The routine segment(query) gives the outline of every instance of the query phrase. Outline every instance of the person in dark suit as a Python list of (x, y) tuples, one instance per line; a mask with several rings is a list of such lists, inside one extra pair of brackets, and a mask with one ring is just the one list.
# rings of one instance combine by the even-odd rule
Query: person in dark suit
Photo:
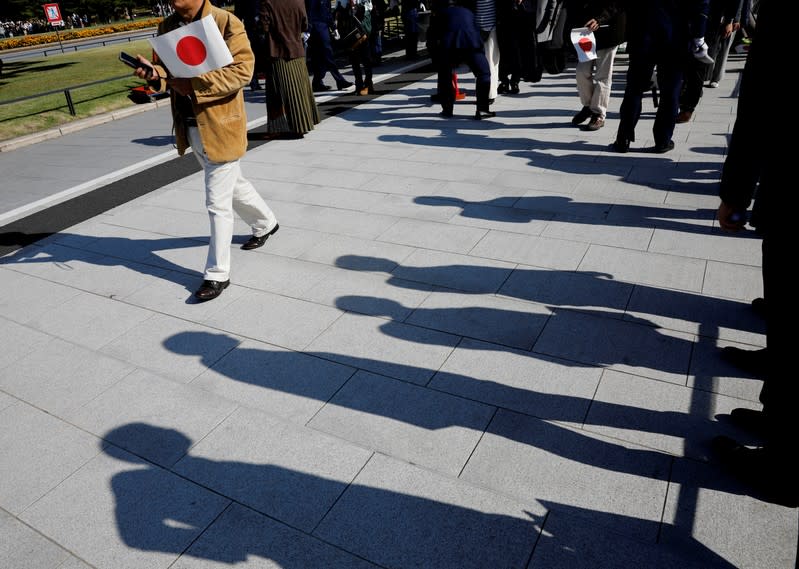
[(452, 70), (461, 63), (466, 64), (474, 75), (476, 80), (476, 91), (477, 107), (474, 118), (478, 120), (495, 116), (494, 112), (490, 111), (489, 93), (491, 76), (489, 64), (485, 54), (482, 39), (475, 18), (474, 12), (468, 8), (469, 0), (455, 0), (453, 4), (440, 11), (440, 20), (436, 23), (440, 39), (437, 44), (437, 68), (438, 74), (437, 87), (442, 107), (442, 117), (453, 117), (455, 95), (452, 78)]
[(694, 56), (707, 52), (704, 37), (710, 0), (648, 0), (627, 2), (627, 51), (629, 55), (629, 64), (626, 78), (627, 82), (620, 110), (620, 121), (615, 141), (611, 146), (612, 150), (623, 153), (629, 151), (630, 143), (635, 140), (635, 128), (641, 115), (643, 94), (650, 89), (653, 72), (656, 68), (660, 99), (653, 128), (655, 147), (649, 150), (659, 153), (668, 152), (674, 148), (672, 137), (678, 112), (680, 91), (686, 59), (694, 52)]
[(259, 20), (260, 0), (236, 0), (234, 7), (234, 13), (243, 23), (253, 51), (255, 55), (255, 63), (253, 76), (250, 82), (250, 90), (261, 90), (259, 75), (266, 71), (266, 67), (264, 59), (265, 44), (258, 19)]
[(782, 185), (792, 174), (792, 163), (782, 157), (782, 151), (792, 146), (788, 141), (789, 129), (775, 131), (772, 127), (783, 119), (784, 111), (791, 103), (791, 91), (773, 85), (772, 65), (794, 51), (792, 35), (782, 29), (794, 13), (791, 3), (763, 2), (759, 10), (757, 29), (750, 48), (742, 78), (736, 119), (723, 168), (720, 186), (721, 203), (717, 215), (721, 228), (733, 232), (741, 231), (747, 222), (747, 210), (754, 196), (758, 231), (762, 236), (762, 266), (766, 331), (765, 367), (760, 395), (762, 411), (741, 408), (733, 410), (730, 417), (733, 423), (762, 437), (763, 445), (753, 449), (723, 435), (713, 440), (714, 448), (723, 463), (752, 486), (764, 499), (791, 507), (799, 507), (799, 479), (796, 475), (797, 427), (796, 405), (799, 400), (799, 385), (794, 370), (795, 283), (789, 272), (795, 256), (795, 211), (789, 194)]
[(348, 88), (353, 85), (340, 73), (334, 58), (330, 34), (330, 30), (336, 27), (329, 0), (306, 0), (306, 9), (309, 25), (308, 53), (313, 71), (312, 87), (314, 92), (322, 92), (331, 89), (323, 81), (326, 74), (330, 72), (334, 79), (339, 90)]

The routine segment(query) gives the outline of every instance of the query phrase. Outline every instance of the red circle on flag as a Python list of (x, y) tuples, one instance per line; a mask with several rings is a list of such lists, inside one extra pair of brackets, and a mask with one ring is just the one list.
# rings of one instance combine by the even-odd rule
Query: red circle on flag
[(586, 37), (582, 37), (578, 40), (578, 44), (581, 49), (585, 52), (590, 52), (593, 46), (593, 45), (592, 41), (588, 38)]
[(192, 66), (200, 65), (206, 60), (207, 52), (205, 45), (198, 37), (189, 35), (182, 38), (177, 42), (176, 49), (176, 53), (179, 59), (186, 64)]

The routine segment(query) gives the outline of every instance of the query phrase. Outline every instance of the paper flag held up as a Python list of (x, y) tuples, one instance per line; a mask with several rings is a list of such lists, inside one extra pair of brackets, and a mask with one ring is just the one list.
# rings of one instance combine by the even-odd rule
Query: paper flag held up
[(159, 36), (149, 39), (151, 46), (171, 75), (177, 78), (193, 78), (205, 73), (225, 66), (233, 62), (233, 58), (212, 16), (207, 16), (201, 19)]
[(570, 33), (571, 40), (577, 53), (578, 61), (581, 62), (590, 61), (596, 59), (596, 44), (593, 32), (592, 32), (587, 28), (573, 28)]

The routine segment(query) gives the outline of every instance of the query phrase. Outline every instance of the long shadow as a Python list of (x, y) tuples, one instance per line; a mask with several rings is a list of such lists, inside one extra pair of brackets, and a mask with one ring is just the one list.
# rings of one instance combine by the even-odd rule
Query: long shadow
[[(707, 442), (705, 434), (719, 429), (719, 424), (711, 419), (678, 412), (645, 409), (570, 395), (542, 392), (453, 372), (422, 368), (405, 364), (391, 364), (397, 372), (394, 377), (433, 377), (426, 389), (479, 402), (486, 410), (497, 406), (504, 410), (497, 416), (481, 421), (470, 414), (422, 413), (408, 401), (396, 400), (384, 401), (379, 395), (382, 383), (377, 376), (357, 374), (348, 378), (341, 387), (309, 378), (298, 382), (294, 370), (307, 369), (310, 360), (316, 358), (379, 374), (386, 367), (384, 361), (320, 351), (294, 352), (244, 348), (231, 336), (206, 332), (183, 332), (167, 337), (164, 347), (175, 353), (203, 358), (201, 362), (217, 373), (232, 380), (323, 402), (431, 430), (459, 427), (491, 433), (496, 436), (524, 444), (576, 462), (612, 471), (661, 480), (668, 479), (671, 459), (666, 453), (641, 447), (630, 448), (611, 439), (557, 424), (564, 421), (573, 424), (629, 428), (632, 423), (638, 429), (690, 439), (689, 444), (701, 452)], [(203, 354), (192, 351), (193, 346), (207, 346), (216, 343), (228, 349), (220, 360), (207, 360)], [(531, 353), (528, 356), (570, 367), (578, 364)], [(458, 349), (489, 349), (493, 346), (468, 343)], [(175, 449), (167, 449), (162, 444), (160, 452), (173, 456)], [(708, 392), (705, 396), (709, 404), (714, 396)], [(360, 385), (356, 391), (346, 386), (351, 384)]]
[(32, 243), (47, 235), (34, 234), (30, 235), (14, 232), (1, 235), (0, 246), (6, 245), (11, 249), (18, 250), (16, 254), (0, 258), (0, 266), (49, 264), (67, 267), (72, 263), (79, 262), (108, 267), (119, 266), (145, 275), (168, 279), (188, 287), (180, 275), (200, 277), (201, 273), (174, 263), (157, 254), (157, 252), (202, 246), (207, 241), (207, 237), (175, 237), (156, 239), (137, 239), (122, 237), (94, 237), (61, 233), (58, 240), (37, 246), (20, 249), (16, 249)]
[(131, 142), (148, 146), (174, 146), (174, 137), (170, 135), (156, 135), (146, 138), (142, 138), (132, 139)]
[[(108, 455), (136, 466), (111, 477), (117, 528), (124, 543), (129, 547), (228, 564), (251, 562), (253, 557), (271, 560), (284, 569), (308, 569), (312, 567), (374, 567), (367, 559), (383, 566), (428, 567), (459, 569), (494, 567), (525, 568), (541, 531), (529, 513), (519, 507), (514, 515), (490, 513), (421, 497), (361, 483), (327, 478), (275, 465), (209, 459), (190, 455), (191, 440), (178, 431), (142, 423), (130, 423), (103, 436), (114, 444), (156, 446), (165, 442), (180, 447), (184, 457), (172, 468), (184, 481), (135, 456), (109, 445), (103, 448)], [(371, 470), (384, 471), (390, 459), (372, 456), (367, 459), (358, 477)], [(502, 510), (516, 507), (507, 500)]]
[[(336, 266), (352, 270), (386, 273), (386, 282), (398, 287), (416, 290), (429, 290), (430, 285), (439, 286), (466, 294), (493, 294), (534, 302), (559, 308), (571, 308), (591, 310), (602, 308), (624, 314), (623, 319), (636, 320), (631, 312), (710, 325), (712, 330), (727, 328), (758, 334), (765, 334), (765, 323), (753, 313), (748, 303), (676, 290), (614, 280), (611, 275), (602, 273), (540, 269), (521, 266), (514, 269), (475, 264), (424, 266), (401, 265), (385, 258), (354, 255), (345, 255), (336, 259)], [(361, 301), (361, 310), (368, 313), (368, 306)]]
[[(600, 224), (624, 227), (635, 227), (667, 229), (691, 233), (710, 233), (715, 230), (710, 224), (715, 218), (716, 210), (708, 208), (686, 209), (663, 208), (656, 205), (649, 206), (628, 204), (596, 203), (586, 204), (566, 196), (505, 196), (483, 201), (468, 201), (452, 196), (431, 195), (413, 198), (414, 203), (436, 207), (450, 207), (454, 205), (461, 208), (460, 217), (510, 223), (526, 224), (532, 221), (550, 221), (555, 214), (561, 220), (571, 223), (595, 225)], [(609, 218), (614, 209), (622, 211), (625, 215)], [(600, 207), (603, 211), (599, 217), (595, 213)], [(745, 233), (741, 237), (756, 237)], [(590, 211), (595, 215), (585, 215)]]

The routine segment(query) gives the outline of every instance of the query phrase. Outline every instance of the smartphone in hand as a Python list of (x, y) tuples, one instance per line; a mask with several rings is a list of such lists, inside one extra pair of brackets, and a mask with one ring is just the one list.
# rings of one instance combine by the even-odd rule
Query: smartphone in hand
[(154, 75), (154, 71), (152, 67), (143, 63), (137, 58), (123, 51), (119, 55), (120, 62), (121, 61), (132, 68), (136, 69), (140, 68), (145, 69), (147, 77), (151, 77)]

